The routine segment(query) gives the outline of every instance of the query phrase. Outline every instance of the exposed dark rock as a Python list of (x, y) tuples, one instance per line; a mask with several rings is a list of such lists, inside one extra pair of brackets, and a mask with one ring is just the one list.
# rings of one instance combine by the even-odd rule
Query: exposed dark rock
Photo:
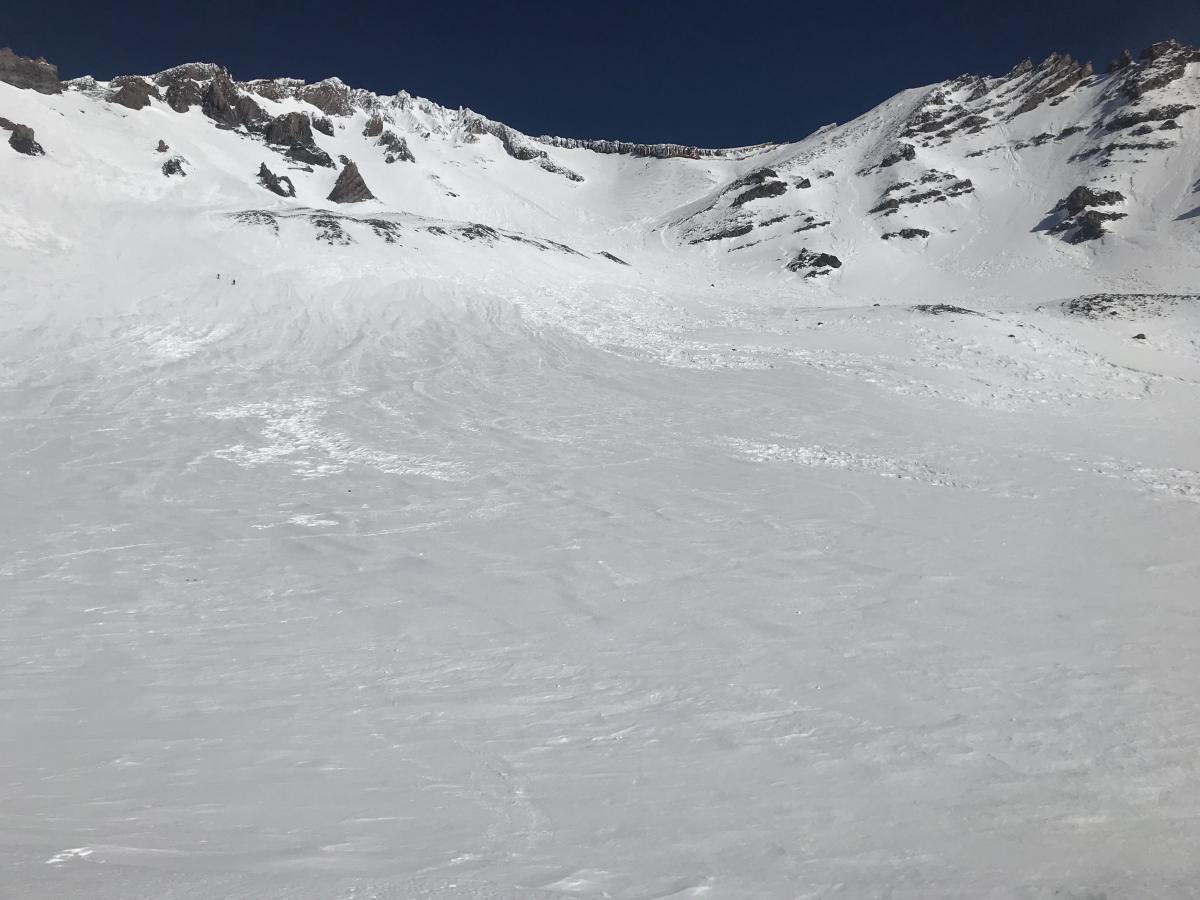
[(398, 243), (398, 238), (402, 231), (401, 227), (397, 223), (381, 219), (368, 219), (364, 221), (371, 226), (375, 234), (387, 243), (392, 244)]
[(292, 147), (313, 145), (314, 141), (310, 117), (298, 112), (292, 112), (275, 117), (268, 122), (264, 134), (265, 141), (270, 144)]
[(804, 277), (809, 278), (822, 276), (842, 267), (842, 261), (832, 254), (815, 252), (804, 248), (787, 265), (787, 270), (795, 272), (804, 272)]
[(1138, 333), (1132, 336), (1134, 340), (1143, 341), (1147, 339), (1146, 333)]
[(62, 86), (59, 80), (57, 67), (42, 58), (33, 58), (18, 56), (9, 47), (0, 48), (0, 80), (18, 88), (29, 89), (45, 94), (56, 94), (62, 92)]
[(275, 234), (279, 234), (279, 229), (277, 217), (272, 213), (261, 210), (248, 210), (232, 214), (234, 220), (244, 224), (266, 227), (272, 229)]
[(300, 145), (288, 148), (283, 154), (288, 158), (308, 166), (319, 166), (327, 168), (335, 168), (334, 160), (324, 151), (314, 145)]
[(212, 78), (207, 88), (202, 95), (201, 109), (206, 116), (223, 125), (234, 127), (240, 124), (240, 118), (237, 110), (233, 104), (237, 97), (237, 91), (227, 73), (221, 72)]
[(327, 199), (332, 202), (339, 203), (352, 203), (375, 199), (359, 172), (356, 165), (352, 162), (344, 167)]
[(348, 86), (336, 79), (329, 79), (318, 84), (302, 86), (297, 93), (298, 98), (311, 104), (327, 115), (347, 116), (352, 114), (354, 107), (354, 92)]
[(916, 157), (916, 148), (910, 144), (901, 143), (896, 151), (884, 157), (879, 164), (879, 168), (888, 168), (902, 161), (913, 161)]
[(606, 251), (600, 251), (599, 255), (611, 261), (628, 267), (630, 264), (622, 259), (611, 253)]
[(345, 154), (341, 154), (338, 156), (338, 160), (341, 165), (346, 166), (351, 164), (351, 160)]
[(780, 196), (787, 191), (787, 184), (781, 181), (766, 181), (738, 195), (731, 204), (733, 208), (738, 208), (751, 201), (761, 199)]
[(1057, 205), (1056, 209), (1065, 209), (1068, 215), (1074, 216), (1090, 207), (1113, 205), (1126, 199), (1120, 192), (1112, 190), (1093, 190), (1085, 186), (1079, 186), (1072, 190), (1070, 194)]
[(751, 232), (754, 226), (752, 222), (738, 222), (729, 225), (724, 228), (690, 240), (690, 243), (695, 244), (703, 242), (713, 241), (743, 236)]
[(268, 190), (282, 197), (295, 197), (295, 186), (288, 176), (276, 176), (263, 162), (257, 175), (258, 182)]
[(246, 94), (239, 93), (233, 104), (239, 121), (250, 131), (257, 132), (261, 131), (268, 117), (256, 101)]
[(332, 246), (337, 245), (346, 246), (354, 243), (353, 239), (347, 234), (340, 224), (341, 217), (327, 213), (311, 216), (309, 220), (317, 230), (316, 239)]
[(1077, 217), (1075, 230), (1065, 238), (1070, 243), (1076, 244), (1098, 239), (1107, 233), (1103, 223), (1107, 221), (1114, 221), (1125, 217), (1124, 213), (1102, 213), (1095, 210), (1088, 210)]
[(982, 314), (974, 310), (958, 306), (947, 304), (939, 303), (937, 304), (919, 304), (913, 307), (914, 310), (930, 315), (959, 314), (981, 316)]
[(44, 149), (35, 139), (35, 131), (28, 126), (10, 121), (4, 118), (0, 118), (0, 128), (11, 132), (8, 143), (16, 152), (31, 156), (39, 156), (44, 155)]
[(926, 238), (930, 237), (930, 232), (924, 229), (911, 227), (901, 229), (895, 232), (883, 233), (882, 240), (889, 240), (895, 238), (907, 239)]
[(1133, 58), (1128, 49), (1121, 52), (1123, 53), (1117, 59), (1111, 62), (1107, 70), (1109, 74), (1125, 70), (1133, 63)]
[(362, 133), (364, 137), (375, 137), (381, 135), (384, 129), (384, 123), (380, 114), (375, 113), (370, 118), (364, 128)]
[(1177, 122), (1172, 119), (1164, 122), (1162, 124), (1159, 128), (1159, 130), (1176, 130), (1180, 128)]
[(1144, 110), (1130, 110), (1117, 115), (1106, 124), (1106, 131), (1115, 131), (1150, 122), (1159, 122), (1178, 118), (1181, 114), (1195, 109), (1195, 105), (1187, 104), (1171, 104)]
[(158, 88), (144, 79), (136, 77), (125, 76), (113, 79), (112, 84), (119, 89), (109, 98), (111, 102), (133, 110), (140, 110), (150, 105), (150, 98), (161, 99), (161, 95)]
[(826, 220), (818, 220), (814, 215), (807, 215), (800, 226), (794, 229), (794, 233), (800, 233), (816, 229), (830, 225), (830, 221)]
[(168, 152), (170, 148), (168, 144), (164, 140), (160, 139), (156, 147), (156, 152), (163, 153)]
[(793, 185), (798, 189), (807, 189), (811, 188), (812, 184), (809, 178), (805, 177), (800, 180)]
[(1010, 114), (1009, 119), (1019, 116), (1036, 108), (1049, 99), (1059, 96), (1093, 74), (1092, 63), (1080, 64), (1069, 55), (1061, 55), (1053, 52), (1041, 65), (1025, 74), (1032, 73), (1032, 77), (1022, 88), (1025, 98)]
[(778, 173), (773, 169), (766, 167), (754, 170), (731, 183), (722, 193), (726, 193), (746, 187), (760, 185), (768, 181), (778, 179)]
[(1123, 67), (1122, 91), (1129, 98), (1137, 100), (1149, 92), (1163, 87), (1183, 77), (1188, 63), (1196, 60), (1196, 51), (1192, 48), (1186, 47), (1173, 40), (1153, 44), (1141, 53), (1139, 60)]
[(1090, 319), (1121, 318), (1134, 318), (1161, 317), (1169, 313), (1172, 308), (1182, 304), (1193, 306), (1200, 300), (1200, 295), (1146, 294), (1092, 294), (1073, 298), (1062, 303), (1062, 308), (1065, 313)]
[(312, 127), (318, 131), (330, 137), (334, 136), (334, 124), (329, 118), (315, 115), (312, 119)]
[(193, 106), (198, 105), (203, 101), (200, 87), (194, 80), (182, 79), (168, 83), (165, 96), (168, 106), (177, 113), (184, 113)]
[[(497, 138), (508, 155), (520, 161), (536, 160), (543, 170), (565, 177), (572, 181), (579, 182), (584, 180), (582, 176), (554, 162), (546, 151), (533, 147), (530, 139), (500, 123), (472, 114), (465, 119), (464, 123), (468, 135), (475, 136), (489, 134)], [(551, 143), (557, 146), (582, 146), (577, 142), (556, 143), (559, 139), (540, 139), (544, 143)]]
[(535, 139), (540, 144), (567, 149), (586, 149), (597, 153), (630, 155), (636, 157), (661, 159), (680, 158), (699, 159), (709, 157), (723, 157), (728, 155), (729, 150), (700, 148), (694, 146), (674, 144), (648, 144), (609, 140), (598, 140), (567, 138), (552, 136), (540, 136)]
[(397, 135), (389, 129), (383, 132), (376, 143), (387, 150), (386, 162), (392, 163), (398, 160), (409, 162), (416, 162), (415, 158), (408, 147), (406, 139)]
[(183, 168), (184, 158), (177, 156), (173, 156), (165, 161), (161, 168), (163, 175), (169, 177), (177, 175), (186, 177), (186, 173)]
[(489, 226), (477, 223), (456, 229), (456, 233), (461, 235), (469, 240), (482, 240), (489, 243), (493, 242), (499, 239), (500, 235), (495, 229)]

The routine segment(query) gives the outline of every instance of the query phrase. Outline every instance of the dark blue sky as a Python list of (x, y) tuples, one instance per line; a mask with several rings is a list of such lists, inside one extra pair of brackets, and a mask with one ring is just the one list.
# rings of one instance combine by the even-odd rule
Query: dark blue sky
[(653, 0), (589, 2), (417, 2), (345, 3), (293, 0), (126, 3), (64, 2), (12, 2), (3, 14), (0, 42), (26, 55), (43, 55), (59, 65), (64, 77), (155, 71), (185, 61), (203, 60), (223, 63), (238, 78), (287, 75), (313, 80), (335, 73), (351, 84), (386, 94), (404, 88), (453, 108), (463, 104), (526, 132), (726, 146), (801, 137), (827, 122), (848, 120), (899, 90), (967, 73), (1000, 74), (1026, 55), (1039, 60), (1055, 49), (1104, 65), (1126, 46), (1135, 50), (1168, 36), (1200, 44), (1200, 0), (987, 0), (859, 2), (733, 2)]

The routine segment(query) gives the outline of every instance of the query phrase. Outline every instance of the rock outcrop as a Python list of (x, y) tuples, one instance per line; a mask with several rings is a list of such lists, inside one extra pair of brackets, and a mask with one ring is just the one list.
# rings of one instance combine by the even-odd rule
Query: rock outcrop
[(163, 153), (168, 152), (170, 148), (168, 144), (164, 140), (160, 139), (159, 140), (156, 147), (156, 152)]
[(270, 120), (264, 131), (264, 138), (270, 144), (292, 147), (314, 144), (310, 117), (298, 112), (293, 112), (278, 116)]
[(359, 202), (376, 199), (365, 183), (356, 165), (352, 162), (344, 167), (327, 199), (332, 202), (342, 204)]
[(316, 146), (313, 135), (311, 121), (307, 115), (297, 112), (292, 112), (275, 117), (268, 122), (265, 128), (264, 137), (268, 144), (285, 147), (285, 156), (301, 163), (331, 168), (335, 166), (328, 153)]
[(162, 165), (161, 170), (163, 175), (169, 177), (177, 175), (184, 177), (187, 175), (183, 168), (184, 159), (179, 156), (173, 156), (165, 161)]
[(1075, 215), (1090, 207), (1107, 206), (1125, 201), (1125, 197), (1120, 192), (1113, 190), (1095, 190), (1085, 186), (1078, 186), (1065, 198), (1059, 203), (1057, 208), (1064, 209), (1068, 215)]
[(124, 76), (113, 79), (112, 84), (117, 90), (109, 98), (111, 102), (136, 111), (149, 106), (151, 97), (162, 100), (162, 96), (158, 88), (142, 78), (131, 76)]
[(63, 91), (56, 66), (41, 58), (22, 57), (14, 53), (9, 47), (0, 48), (0, 80), (19, 88), (32, 90), (45, 94), (57, 94)]
[(312, 119), (312, 127), (318, 131), (330, 137), (334, 136), (334, 125), (331, 119), (321, 116), (314, 116)]
[(375, 137), (381, 135), (384, 129), (384, 123), (380, 114), (376, 113), (370, 117), (361, 134), (365, 137)]
[(383, 132), (376, 143), (385, 148), (386, 152), (385, 162), (390, 164), (397, 161), (416, 162), (415, 158), (408, 146), (406, 139), (397, 135), (389, 129)]
[(10, 121), (4, 118), (0, 118), (0, 128), (11, 132), (8, 143), (11, 148), (17, 152), (25, 155), (34, 156), (44, 155), (44, 149), (35, 139), (35, 133), (31, 127)]
[(803, 248), (787, 265), (787, 270), (803, 274), (805, 278), (821, 277), (828, 274), (842, 266), (842, 261), (837, 257), (829, 253), (817, 252)]
[(1058, 221), (1054, 224), (1044, 223), (1037, 228), (1051, 234), (1061, 234), (1066, 242), (1075, 244), (1096, 240), (1107, 233), (1105, 223), (1125, 218), (1126, 214), (1119, 212), (1102, 212), (1094, 208), (1114, 205), (1126, 201), (1124, 195), (1114, 190), (1099, 190), (1079, 185), (1070, 194), (1056, 205), (1048, 222)]
[(257, 176), (259, 183), (268, 190), (282, 197), (295, 197), (295, 186), (289, 177), (275, 175), (264, 162), (260, 166)]

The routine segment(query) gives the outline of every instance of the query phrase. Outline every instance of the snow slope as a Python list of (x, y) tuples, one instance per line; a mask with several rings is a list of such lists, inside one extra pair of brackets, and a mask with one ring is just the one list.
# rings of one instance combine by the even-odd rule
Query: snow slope
[[(1136, 137), (1117, 117), (1195, 102), (1200, 71), (1187, 48), (1164, 47), (1100, 77), (1065, 59), (904, 93), (858, 119), (792, 144), (714, 152), (539, 139), (428, 101), (284, 81), (238, 83), (268, 119), (295, 111), (332, 124), (312, 140), (335, 164), (306, 171), (264, 142), (262, 127), (218, 127), (199, 102), (179, 113), (157, 98), (138, 111), (110, 102), (114, 84), (83, 81), (50, 96), (0, 83), (0, 116), (33, 127), (45, 156), (0, 152), (0, 484), (0, 896), (36, 898), (395, 898), (1192, 897), (1197, 879), (1196, 723), (1200, 718), (1196, 599), (1200, 585), (1200, 313), (1195, 296), (1196, 112), (1178, 113), (1179, 128)], [(378, 200), (339, 205), (325, 200), (343, 166), (351, 158)], [(1088, 210), (1126, 213), (1092, 241), (1048, 229)], [(1125, 198), (1068, 215), (1055, 207), (1079, 185)], [(152, 78), (162, 94), (189, 81), (210, 90), (215, 69), (187, 67)], [(369, 128), (375, 114), (416, 159), (389, 163)], [(276, 197), (255, 180), (260, 164), (294, 180), (296, 198)], [(841, 266), (787, 266), (803, 250), (836, 255)], [(696, 240), (750, 223), (739, 237)], [(941, 193), (879, 211), (883, 201)], [(930, 236), (881, 239), (908, 227)], [(176, 155), (187, 175), (161, 173)]]

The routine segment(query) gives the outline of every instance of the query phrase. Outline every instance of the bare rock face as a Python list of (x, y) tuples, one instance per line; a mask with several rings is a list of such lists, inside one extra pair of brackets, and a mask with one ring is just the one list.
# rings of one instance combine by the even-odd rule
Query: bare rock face
[(241, 117), (235, 103), (238, 98), (236, 89), (228, 75), (222, 72), (214, 76), (202, 97), (201, 108), (205, 115), (222, 125), (234, 127), (241, 123)]
[(23, 89), (29, 89), (46, 94), (62, 93), (62, 86), (59, 80), (57, 67), (42, 58), (35, 59), (16, 55), (9, 47), (0, 48), (0, 80)]
[(334, 125), (331, 119), (324, 117), (312, 117), (312, 127), (318, 131), (330, 137), (334, 136)]
[(312, 145), (314, 141), (310, 119), (305, 114), (294, 112), (275, 117), (267, 124), (264, 137), (268, 143), (290, 147)]
[(113, 79), (112, 85), (118, 89), (109, 99), (114, 103), (136, 111), (144, 108), (150, 105), (150, 98), (161, 99), (161, 94), (158, 88), (142, 78), (127, 76), (123, 76)]
[(737, 208), (754, 200), (780, 196), (787, 191), (787, 184), (781, 181), (765, 181), (765, 182), (749, 189), (737, 196), (732, 202), (732, 207)]
[(8, 144), (17, 152), (31, 156), (39, 156), (44, 155), (44, 150), (35, 139), (34, 130), (22, 124), (12, 122), (0, 116), (0, 128), (11, 132)]
[(374, 113), (368, 121), (362, 133), (364, 137), (373, 137), (381, 135), (384, 129), (384, 123), (382, 118), (378, 113)]
[(930, 232), (925, 229), (911, 227), (907, 227), (895, 232), (884, 233), (881, 236), (883, 240), (889, 240), (897, 238), (908, 240), (920, 238), (929, 238)]
[(294, 112), (275, 117), (266, 126), (264, 137), (268, 144), (286, 147), (285, 155), (289, 158), (306, 165), (313, 165), (332, 168), (334, 163), (327, 153), (316, 146), (313, 136), (311, 119), (302, 113)]
[(380, 135), (377, 145), (385, 147), (387, 151), (385, 162), (392, 163), (397, 161), (416, 162), (415, 158), (408, 147), (406, 139), (395, 134), (390, 129)]
[(1127, 216), (1121, 212), (1102, 212), (1094, 208), (1118, 204), (1126, 199), (1120, 192), (1113, 190), (1098, 190), (1080, 185), (1055, 206), (1049, 218), (1035, 230), (1043, 230), (1050, 234), (1061, 235), (1066, 242), (1076, 244), (1099, 239), (1107, 233), (1104, 223), (1117, 221)]
[(166, 92), (166, 101), (172, 110), (179, 113), (185, 113), (192, 106), (199, 105), (202, 101), (202, 95), (199, 85), (193, 80), (183, 80), (168, 84)]
[(156, 152), (163, 153), (168, 152), (170, 148), (169, 147), (164, 140), (160, 139), (156, 147)]
[(1111, 205), (1124, 201), (1125, 197), (1120, 192), (1113, 190), (1094, 190), (1085, 186), (1078, 186), (1059, 204), (1059, 208), (1065, 209), (1068, 215), (1076, 215), (1090, 207)]
[(286, 176), (277, 176), (262, 162), (257, 176), (259, 183), (268, 190), (282, 197), (295, 197), (295, 188), (290, 178)]
[(332, 202), (339, 203), (353, 203), (376, 199), (367, 186), (355, 164), (352, 162), (344, 167), (327, 199)]
[(804, 278), (810, 278), (823, 276), (842, 266), (841, 260), (832, 254), (816, 252), (803, 248), (787, 266), (788, 270), (804, 274)]
[(164, 176), (171, 177), (177, 175), (186, 177), (186, 173), (183, 168), (184, 158), (177, 156), (173, 156), (164, 162), (161, 168)]

